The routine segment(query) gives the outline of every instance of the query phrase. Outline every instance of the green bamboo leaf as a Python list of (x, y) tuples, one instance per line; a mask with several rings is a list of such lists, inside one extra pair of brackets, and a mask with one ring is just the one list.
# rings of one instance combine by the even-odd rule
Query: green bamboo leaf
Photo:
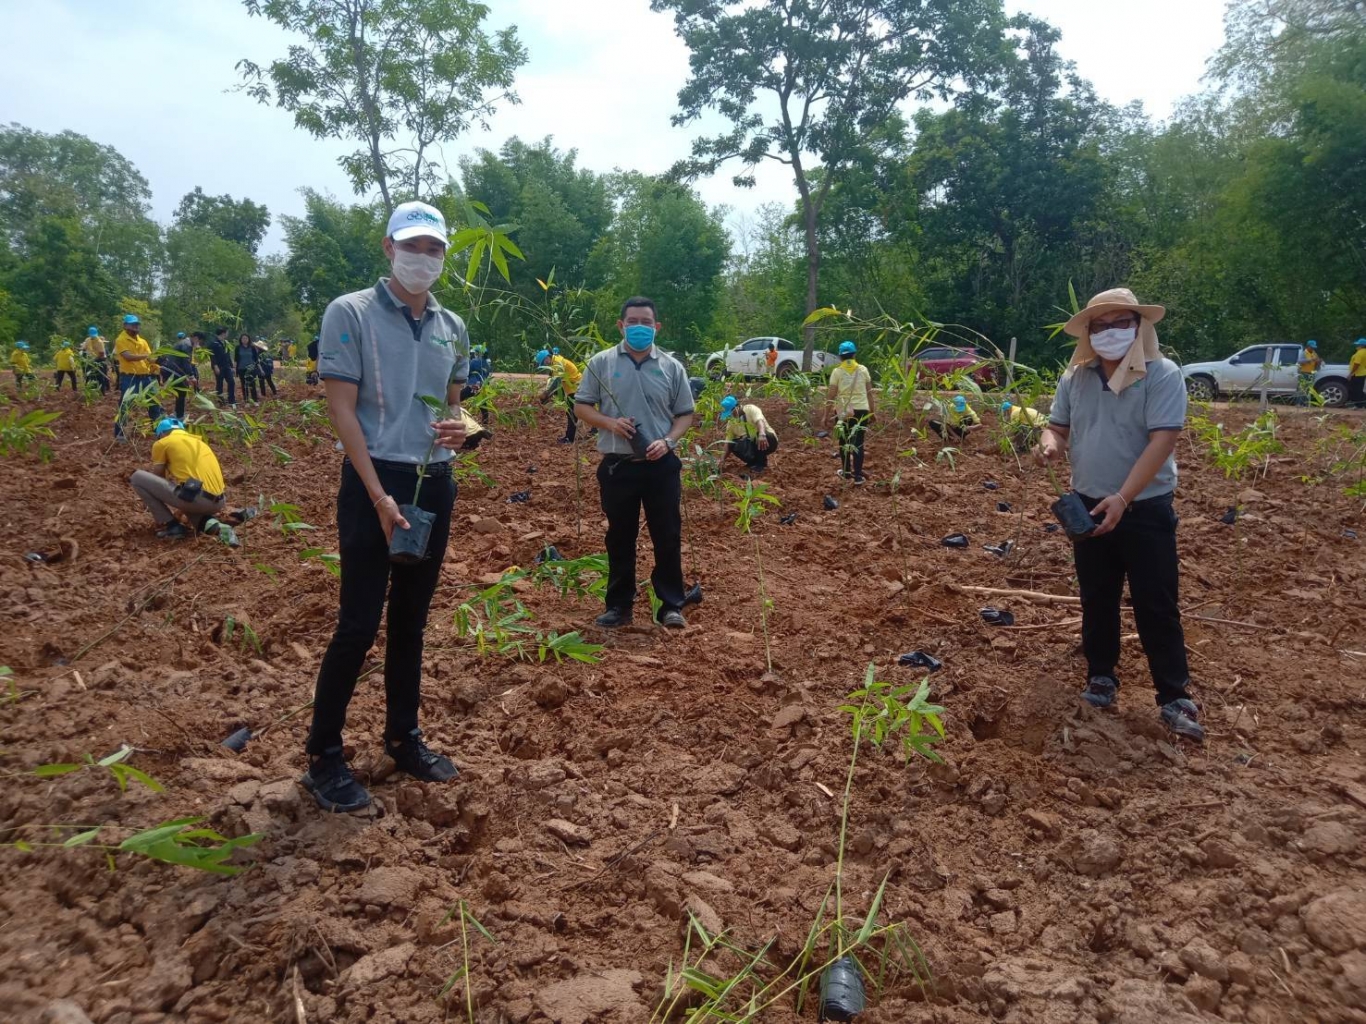
[(33, 769), (32, 774), (40, 778), (58, 776), (81, 770), (83, 766), (79, 764), (73, 764), (63, 763), (61, 764), (52, 764), (40, 765)]
[(73, 848), (87, 844), (95, 839), (101, 830), (101, 826), (86, 831), (78, 833), (68, 838), (62, 845), (66, 848)]

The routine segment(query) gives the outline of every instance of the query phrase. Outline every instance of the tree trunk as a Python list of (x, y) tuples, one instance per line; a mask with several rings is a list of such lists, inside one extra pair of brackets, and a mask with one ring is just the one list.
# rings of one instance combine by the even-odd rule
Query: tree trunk
[[(803, 207), (805, 227), (807, 282), (805, 312), (808, 317), (817, 309), (819, 272), (821, 260), (817, 232), (817, 209), (809, 193), (803, 195)], [(816, 333), (816, 324), (809, 324), (804, 327), (804, 339), (803, 372), (811, 372), (812, 368)]]

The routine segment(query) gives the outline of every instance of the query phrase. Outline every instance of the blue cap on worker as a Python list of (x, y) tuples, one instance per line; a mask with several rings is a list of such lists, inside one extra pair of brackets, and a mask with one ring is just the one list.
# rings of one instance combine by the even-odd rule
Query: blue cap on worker
[(93, 325), (88, 327), (87, 334), (92, 337), (98, 336), (99, 332), (98, 327)]
[(184, 423), (178, 419), (171, 417), (165, 417), (156, 424), (155, 431), (155, 437), (160, 438), (173, 430), (181, 429), (185, 429)]
[(182, 332), (177, 332), (176, 336), (177, 340), (183, 339), (187, 336), (185, 332), (181, 331)]
[(1001, 402), (1000, 411), (1003, 414), (1009, 413), (1013, 407), (1013, 405), (1009, 400)]
[(550, 357), (551, 353), (545, 349), (540, 349), (535, 355), (534, 360), (536, 365), (539, 366), (543, 365)]
[(23, 340), (16, 341), (16, 348), (20, 350), (25, 351), (29, 350), (30, 346), (27, 342)]
[(1366, 347), (1366, 337), (1357, 339), (1354, 346), (1359, 348)]
[(730, 417), (738, 404), (736, 397), (732, 395), (728, 395), (720, 402), (720, 419), (724, 420)]
[(855, 343), (851, 340), (845, 340), (839, 345), (838, 352), (841, 357), (853, 356), (856, 352)]
[(967, 410), (967, 402), (964, 396), (960, 395), (956, 395), (953, 400), (953, 406), (955, 411), (961, 413)]
[(553, 355), (559, 355), (561, 350), (557, 347), (553, 347), (551, 351)]
[(1306, 342), (1306, 348), (1314, 349), (1318, 349), (1318, 344), (1316, 340), (1312, 339)]
[(134, 314), (127, 314), (123, 319), (123, 323), (126, 325), (131, 325), (140, 324), (140, 320), (138, 316)]

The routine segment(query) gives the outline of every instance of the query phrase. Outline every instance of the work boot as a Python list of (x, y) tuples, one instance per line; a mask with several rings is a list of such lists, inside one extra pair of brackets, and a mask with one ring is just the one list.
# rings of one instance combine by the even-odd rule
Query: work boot
[(1090, 677), (1082, 695), (1083, 700), (1095, 707), (1103, 709), (1111, 707), (1117, 698), (1118, 682), (1113, 676), (1098, 675)]
[(177, 521), (172, 521), (156, 531), (156, 535), (158, 539), (179, 540), (184, 539), (189, 536), (189, 533), (182, 524)]
[(681, 611), (674, 609), (661, 612), (659, 619), (659, 623), (666, 628), (681, 629), (686, 627), (686, 620)]
[(398, 769), (422, 781), (435, 782), (448, 782), (460, 774), (450, 759), (433, 751), (425, 745), (420, 729), (415, 729), (400, 739), (387, 739), (386, 751), (394, 760)]
[(334, 813), (344, 813), (358, 810), (370, 805), (370, 796), (367, 790), (357, 782), (345, 760), (341, 747), (334, 747), (310, 758), (310, 767), (300, 781), (322, 809)]
[(1205, 729), (1198, 723), (1199, 711), (1194, 702), (1186, 698), (1181, 698), (1162, 706), (1160, 714), (1162, 719), (1173, 733), (1203, 744), (1205, 737)]
[(633, 621), (632, 612), (628, 609), (609, 609), (594, 620), (594, 626), (606, 629), (618, 628), (631, 625)]

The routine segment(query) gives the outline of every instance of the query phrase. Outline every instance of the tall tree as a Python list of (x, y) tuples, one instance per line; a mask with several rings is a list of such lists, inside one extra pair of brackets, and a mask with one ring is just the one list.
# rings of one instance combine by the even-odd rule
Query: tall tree
[(514, 27), (487, 34), (482, 27), (490, 8), (474, 0), (242, 0), (248, 12), (304, 37), (304, 42), (289, 47), (287, 54), (263, 67), (247, 59), (238, 62), (247, 93), (264, 104), (274, 103), (294, 114), (296, 125), (318, 138), (352, 139), (361, 147), (339, 160), (360, 196), (378, 188), (387, 212), (405, 198), (418, 198), (442, 180), (440, 161), (430, 152), (436, 144), (452, 140), (475, 124), (485, 128), (499, 101), (518, 102), (512, 87), (515, 72), (527, 59)]
[(167, 251), (162, 308), (163, 323), (168, 331), (187, 331), (201, 327), (206, 313), (213, 310), (236, 310), (243, 305), (243, 295), (256, 269), (256, 260), (244, 246), (221, 237), (210, 228), (182, 222), (169, 230), (167, 237)]
[[(674, 13), (676, 30), (691, 50), (691, 77), (680, 92), (675, 124), (688, 124), (713, 108), (731, 122), (730, 131), (694, 141), (692, 160), (676, 170), (688, 174), (710, 173), (727, 160), (738, 159), (749, 169), (734, 179), (739, 186), (753, 184), (753, 168), (767, 158), (790, 168), (800, 197), (806, 252), (806, 309), (817, 308), (821, 259), (819, 224), (829, 191), (843, 180), (850, 167), (866, 159), (869, 143), (908, 97), (946, 96), (958, 81), (972, 86), (987, 73), (999, 51), (1004, 16), (998, 0), (653, 0), (652, 9)], [(806, 366), (809, 370), (816, 330), (806, 329)]]
[(270, 215), (266, 206), (255, 203), (249, 199), (234, 200), (231, 195), (211, 196), (204, 193), (201, 187), (197, 186), (182, 198), (174, 214), (175, 223), (184, 226), (193, 226), (207, 229), (222, 239), (240, 245), (254, 256), (270, 224)]
[(306, 211), (302, 218), (283, 216), (287, 253), (285, 269), (309, 324), (316, 328), (328, 303), (338, 296), (373, 283), (389, 271), (381, 246), (387, 216), (375, 205), (349, 206), (308, 189), (302, 189)]

